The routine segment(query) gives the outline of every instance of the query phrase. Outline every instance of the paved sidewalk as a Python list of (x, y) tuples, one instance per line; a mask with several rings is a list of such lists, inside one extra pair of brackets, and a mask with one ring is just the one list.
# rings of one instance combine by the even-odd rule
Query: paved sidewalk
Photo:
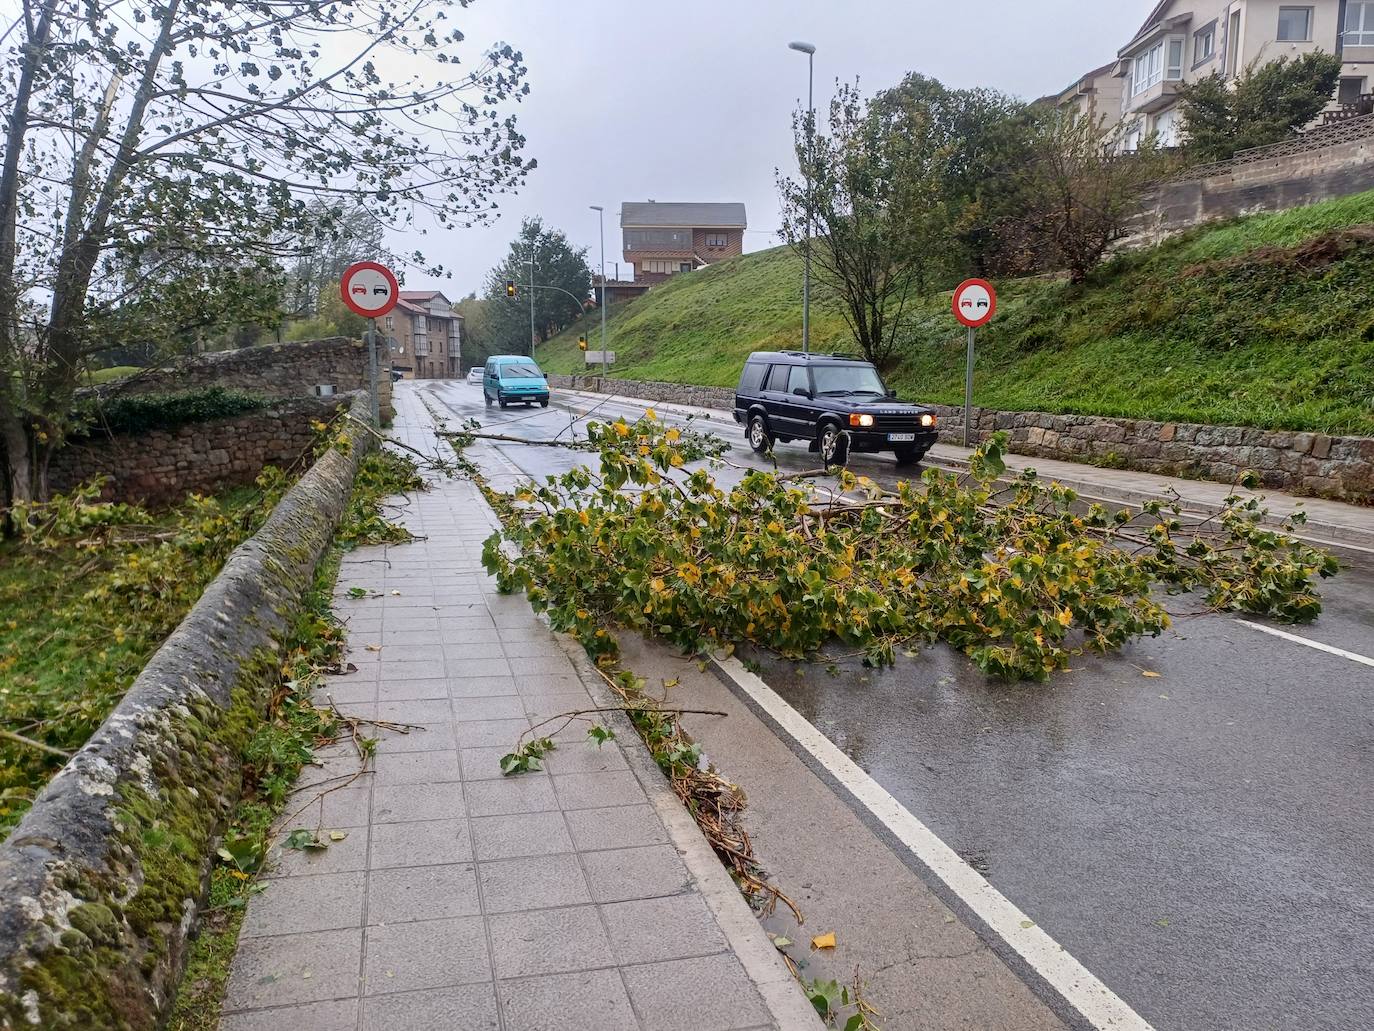
[[(549, 715), (596, 705), (572, 656), (532, 612), (523, 596), (501, 597), (480, 567), (481, 544), (494, 528), (495, 518), (469, 481), (444, 480), (410, 500), (401, 521), (424, 539), (400, 547), (360, 549), (345, 558), (336, 590), (336, 612), (349, 619), (351, 675), (333, 677), (323, 690), (347, 713), (424, 726), (408, 735), (380, 732), (374, 772), (340, 788), (335, 780), (359, 768), (351, 745), (333, 746), (307, 771), (289, 813), (331, 785), (335, 788), (285, 825), (346, 834), (317, 856), (275, 847), (267, 890), (249, 903), (227, 994), (222, 1031), (313, 1031), (438, 1029), (711, 1031), (719, 1029), (818, 1027), (809, 1006), (728, 878), (630, 730), (599, 750), (574, 726), (542, 772), (504, 779), (497, 765), (522, 730)], [(430, 453), (438, 443), (415, 390), (398, 390), (397, 436)], [(346, 597), (353, 586), (379, 594), (361, 601)]]
[[(1009, 454), (1003, 456), (1011, 476), (1028, 467), (1035, 467), (1043, 479), (1058, 481), (1090, 499), (1119, 504), (1136, 504), (1160, 496), (1167, 488), (1177, 492), (1186, 511), (1205, 515), (1219, 510), (1232, 490), (1229, 484), (1170, 476), (1164, 474), (1102, 468), (1083, 463)], [(1264, 488), (1254, 492), (1237, 490), (1242, 497), (1261, 496), (1276, 523), (1301, 508), (1309, 519), (1303, 535), (1317, 542), (1364, 550), (1374, 550), (1374, 508), (1324, 499), (1304, 497)], [(560, 389), (555, 394), (574, 404), (614, 396), (630, 403), (653, 407), (661, 412), (685, 415), (708, 415), (719, 431), (728, 437), (741, 433), (729, 411), (641, 400), (624, 396)], [(954, 469), (965, 469), (972, 449), (941, 442), (929, 451), (929, 462)], [(857, 462), (882, 462), (881, 458), (855, 455)]]

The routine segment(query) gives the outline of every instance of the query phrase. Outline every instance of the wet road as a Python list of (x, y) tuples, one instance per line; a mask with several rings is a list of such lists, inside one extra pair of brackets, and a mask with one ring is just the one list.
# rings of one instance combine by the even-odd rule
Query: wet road
[[(985, 680), (958, 654), (936, 646), (884, 673), (865, 670), (853, 660), (838, 660), (839, 676), (758, 656), (764, 680), (1148, 1021), (1160, 1029), (1363, 1028), (1374, 1026), (1374, 668), (1261, 633), (1228, 616), (1183, 615), (1169, 633), (1104, 659), (1088, 659), (1047, 685), (1006, 685)], [(1366, 557), (1324, 587), (1327, 611), (1316, 624), (1290, 633), (1374, 657), (1374, 564)], [(482, 411), (480, 387), (424, 385), (457, 414), (475, 415), (492, 429), (531, 436), (567, 426), (568, 412)], [(572, 466), (577, 454), (502, 446), (503, 459), (524, 473), (539, 476)], [(732, 424), (726, 425), (734, 462), (753, 461)], [(798, 469), (810, 466), (802, 449), (780, 449)], [(602, 409), (608, 416), (637, 411), (619, 404)]]

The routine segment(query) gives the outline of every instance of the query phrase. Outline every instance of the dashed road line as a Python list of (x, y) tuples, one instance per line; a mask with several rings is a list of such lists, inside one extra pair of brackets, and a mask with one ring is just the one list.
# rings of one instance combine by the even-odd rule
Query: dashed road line
[(1093, 1027), (1105, 1031), (1151, 1031), (1151, 1025), (969, 865), (961, 857), (771, 688), (734, 658), (716, 660), (722, 671), (868, 810), (936, 876), (993, 932), (1018, 953), (1039, 976)]
[(1279, 630), (1275, 628), (1238, 618), (1237, 623), (1254, 630), (1364, 665), (1374, 667), (1374, 658), (1366, 656)]

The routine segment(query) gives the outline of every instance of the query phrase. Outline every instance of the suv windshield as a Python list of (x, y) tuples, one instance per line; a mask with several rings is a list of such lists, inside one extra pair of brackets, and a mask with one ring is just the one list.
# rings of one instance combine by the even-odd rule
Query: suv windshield
[(543, 375), (536, 365), (530, 364), (505, 364), (500, 367), (500, 379), (525, 379), (529, 378), (542, 379)]
[(868, 394), (885, 396), (887, 391), (875, 368), (868, 365), (816, 365), (812, 369), (817, 395)]

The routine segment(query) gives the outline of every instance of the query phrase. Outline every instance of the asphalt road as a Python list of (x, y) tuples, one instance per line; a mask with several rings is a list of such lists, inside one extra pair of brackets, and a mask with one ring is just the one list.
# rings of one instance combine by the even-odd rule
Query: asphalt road
[[(1374, 1028), (1374, 667), (1263, 633), (1230, 616), (1188, 614), (1188, 601), (1176, 601), (1176, 629), (1108, 658), (1089, 658), (1047, 685), (1007, 685), (986, 680), (958, 654), (937, 646), (880, 673), (839, 658), (837, 676), (824, 673), (825, 661), (803, 667), (758, 656), (765, 681), (1143, 1017), (1160, 1029)], [(1323, 587), (1327, 611), (1317, 623), (1288, 633), (1374, 657), (1374, 562), (1366, 556)], [(483, 410), (479, 386), (427, 382), (423, 388), (459, 416), (475, 415), (500, 432), (552, 435), (569, 425), (568, 411)], [(581, 456), (551, 449), (501, 446), (507, 471), (541, 476), (570, 467)], [(755, 462), (732, 423), (726, 425), (734, 462)], [(810, 468), (804, 449), (782, 449), (784, 467)], [(633, 415), (639, 410), (617, 402), (601, 413)], [(865, 463), (864, 471), (884, 479), (890, 466)]]

